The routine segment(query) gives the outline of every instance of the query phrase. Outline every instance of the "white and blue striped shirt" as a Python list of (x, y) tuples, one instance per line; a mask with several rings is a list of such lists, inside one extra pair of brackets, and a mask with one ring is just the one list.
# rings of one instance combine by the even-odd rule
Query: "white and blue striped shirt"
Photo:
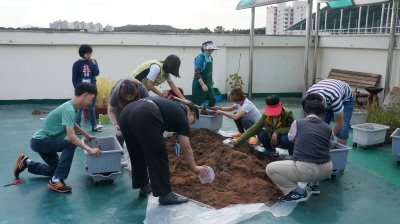
[(334, 79), (325, 79), (314, 85), (308, 90), (306, 94), (317, 93), (324, 97), (325, 103), (325, 107), (332, 110), (334, 114), (338, 114), (342, 112), (344, 108), (343, 102), (351, 100), (353, 96), (352, 90), (348, 84), (342, 81)]

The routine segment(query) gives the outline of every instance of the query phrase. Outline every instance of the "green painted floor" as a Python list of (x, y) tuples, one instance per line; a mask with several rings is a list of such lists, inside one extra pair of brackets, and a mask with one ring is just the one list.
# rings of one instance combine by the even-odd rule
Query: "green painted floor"
[[(82, 149), (77, 149), (75, 155), (70, 175), (66, 182), (73, 188), (72, 193), (62, 194), (52, 191), (46, 185), (49, 178), (36, 176), (25, 171), (19, 176), (23, 183), (19, 185), (3, 187), (0, 194), (0, 224), (18, 223), (142, 223), (146, 215), (147, 200), (136, 197), (139, 191), (131, 189), (131, 179), (123, 168), (122, 173), (113, 184), (105, 182), (94, 187), (92, 179), (84, 170), (85, 156)], [(391, 144), (381, 146), (373, 146), (366, 150), (361, 147), (354, 148), (350, 151), (347, 166), (345, 172), (334, 179), (329, 179), (321, 182), (321, 194), (317, 196), (311, 196), (307, 202), (299, 203), (293, 212), (285, 217), (275, 217), (269, 213), (263, 213), (240, 223), (392, 223), (398, 223), (400, 218), (400, 167), (391, 153)], [(1, 180), (0, 184), (4, 185), (13, 181), (13, 169), (18, 156), (22, 153), (37, 161), (41, 161), (40, 156), (29, 148), (30, 139), (34, 132), (41, 127), (43, 122), (40, 117), (31, 115), (32, 110), (50, 111), (59, 105), (6, 105), (0, 107), (1, 140), (0, 153), (0, 172)], [(293, 110), (296, 118), (300, 118), (300, 98), (284, 97), (282, 103)], [(224, 117), (222, 131), (236, 131), (234, 122)], [(102, 133), (94, 134), (100, 137), (113, 136), (113, 127), (109, 125), (104, 128)], [(256, 98), (252, 100), (262, 112), (264, 108), (264, 98)], [(216, 104), (224, 106), (232, 105), (231, 102), (223, 101)], [(89, 130), (89, 122), (85, 119), (83, 126), (85, 130)], [(348, 145), (352, 145), (352, 131)]]

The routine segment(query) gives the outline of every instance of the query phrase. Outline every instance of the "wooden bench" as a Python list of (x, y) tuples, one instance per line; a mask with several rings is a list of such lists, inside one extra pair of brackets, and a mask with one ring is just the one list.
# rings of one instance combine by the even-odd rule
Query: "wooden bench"
[[(357, 98), (358, 97), (368, 97), (369, 93), (363, 88), (368, 87), (377, 87), (380, 81), (381, 77), (381, 75), (379, 74), (360, 72), (351, 71), (335, 69), (331, 69), (328, 75), (327, 79), (335, 79), (340, 80), (349, 84), (355, 94), (353, 95)], [(314, 82), (315, 84), (315, 79)]]

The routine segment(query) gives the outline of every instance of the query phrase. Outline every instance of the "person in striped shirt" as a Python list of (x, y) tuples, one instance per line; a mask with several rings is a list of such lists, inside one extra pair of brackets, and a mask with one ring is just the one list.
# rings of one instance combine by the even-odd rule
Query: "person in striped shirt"
[(313, 98), (317, 99), (318, 98), (317, 94), (322, 97), (322, 101), (325, 106), (325, 111), (323, 115), (322, 120), (328, 124), (330, 124), (333, 116), (336, 122), (332, 129), (334, 135), (338, 138), (337, 142), (346, 145), (349, 134), (349, 129), (350, 121), (352, 116), (354, 100), (353, 94), (351, 89), (349, 85), (342, 81), (334, 79), (325, 79), (316, 84), (309, 88), (306, 94), (306, 98), (310, 99)]

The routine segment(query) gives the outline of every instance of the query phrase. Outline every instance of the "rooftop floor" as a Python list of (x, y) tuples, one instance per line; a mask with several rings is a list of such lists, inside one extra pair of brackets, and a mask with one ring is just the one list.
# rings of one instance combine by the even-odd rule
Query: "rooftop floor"
[[(83, 150), (77, 148), (69, 177), (66, 183), (73, 188), (72, 193), (61, 194), (51, 190), (46, 186), (49, 178), (32, 175), (26, 171), (20, 174), (20, 179), (23, 183), (19, 185), (4, 187), (0, 194), (0, 224), (19, 223), (142, 223), (146, 216), (147, 199), (138, 198), (138, 190), (131, 189), (131, 180), (126, 169), (121, 169), (122, 173), (113, 184), (103, 182), (94, 187), (92, 178), (84, 171), (86, 159)], [(400, 167), (391, 153), (391, 144), (386, 144), (382, 146), (373, 146), (366, 150), (359, 146), (350, 150), (345, 172), (334, 179), (329, 179), (321, 182), (321, 194), (317, 196), (311, 196), (307, 202), (299, 203), (293, 212), (285, 217), (274, 217), (272, 214), (265, 212), (240, 223), (270, 223), (275, 222), (288, 223), (398, 223), (400, 216), (398, 212), (400, 208)], [(29, 142), (35, 131), (41, 128), (43, 122), (39, 116), (31, 116), (32, 110), (50, 111), (59, 105), (7, 105), (0, 107), (0, 123), (4, 128), (0, 130), (1, 140), (0, 155), (1, 153), (0, 173), (2, 185), (7, 184), (14, 180), (13, 169), (19, 154), (24, 154), (36, 161), (42, 161), (39, 155), (30, 149)], [(281, 97), (283, 105), (293, 110), (296, 118), (300, 118), (300, 98)], [(99, 137), (113, 136), (114, 132), (112, 125), (104, 126), (102, 133), (90, 133)], [(234, 122), (224, 117), (222, 131), (236, 131)], [(253, 102), (262, 112), (265, 104), (264, 98), (253, 98)], [(89, 130), (89, 120), (85, 120), (83, 124), (84, 130)], [(216, 103), (217, 105), (227, 106), (233, 103), (225, 101)], [(348, 145), (352, 145), (352, 131), (351, 129)]]

